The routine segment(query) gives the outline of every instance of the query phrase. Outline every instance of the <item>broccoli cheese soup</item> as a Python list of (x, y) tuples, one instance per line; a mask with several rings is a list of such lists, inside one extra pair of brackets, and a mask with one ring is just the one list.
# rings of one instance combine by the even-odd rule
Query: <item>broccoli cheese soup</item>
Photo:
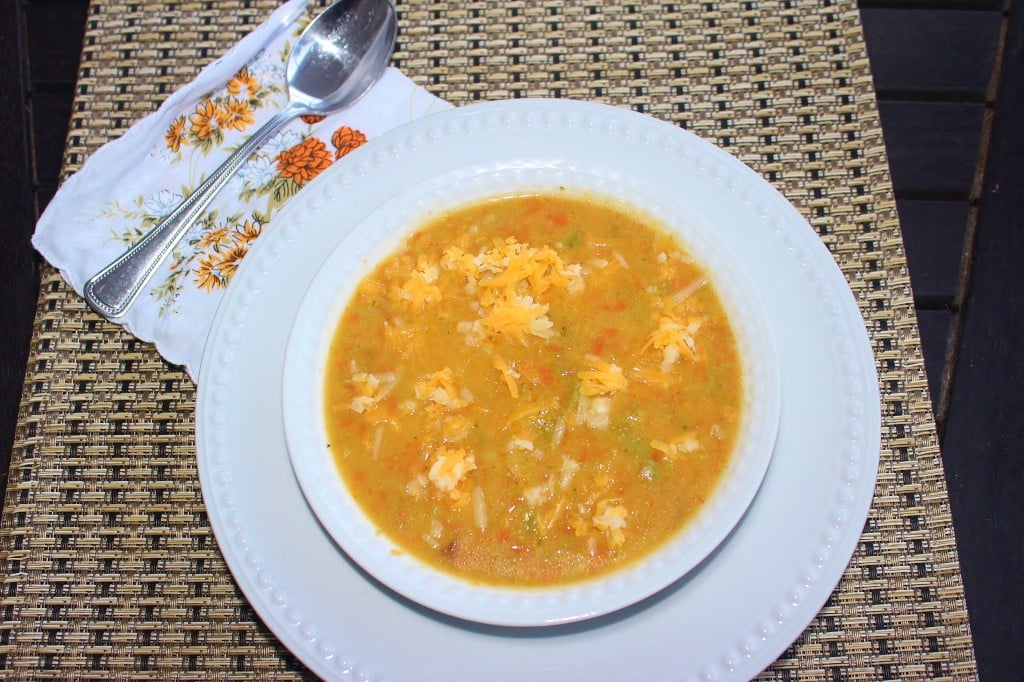
[(350, 493), (379, 530), (414, 557), (460, 577), (495, 585), (550, 586), (603, 574), (650, 553), (683, 528), (710, 495), (728, 465), (742, 417), (742, 369), (733, 330), (712, 285), (681, 244), (649, 218), (602, 199), (563, 192), (496, 198), (451, 210), (421, 226), (361, 282), (345, 310), (331, 345), (325, 384), (325, 414), (331, 451)]

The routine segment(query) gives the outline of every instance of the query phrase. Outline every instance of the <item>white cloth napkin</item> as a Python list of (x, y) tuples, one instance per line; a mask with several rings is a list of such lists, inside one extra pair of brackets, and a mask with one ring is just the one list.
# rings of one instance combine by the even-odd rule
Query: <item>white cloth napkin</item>
[[(81, 295), (85, 283), (172, 210), (250, 134), (288, 102), (284, 71), (289, 46), (310, 18), (306, 0), (288, 0), (272, 16), (122, 136), (94, 152), (81, 169), (64, 183), (37, 223), (33, 245)], [(284, 204), (321, 171), (359, 145), (409, 121), (449, 105), (420, 88), (395, 68), (389, 68), (379, 82), (351, 108), (319, 121), (297, 120), (276, 135), (237, 173), (151, 281), (148, 289), (118, 322), (140, 339), (153, 342), (167, 361), (184, 366), (193, 378), (198, 377), (205, 342), (219, 302), (240, 261), (263, 232), (273, 229), (273, 219)]]

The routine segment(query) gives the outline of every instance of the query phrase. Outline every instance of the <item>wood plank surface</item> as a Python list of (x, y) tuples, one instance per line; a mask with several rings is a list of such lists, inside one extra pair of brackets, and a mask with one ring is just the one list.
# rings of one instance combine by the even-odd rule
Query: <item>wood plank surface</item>
[(985, 108), (981, 103), (959, 102), (879, 101), (879, 108), (895, 191), (898, 199), (943, 200), (969, 200), (979, 152)]
[[(67, 136), (72, 104), (70, 92), (45, 91), (33, 93), (31, 100), (31, 119), (33, 134), (33, 152), (58, 148), (63, 149)], [(54, 157), (51, 153), (34, 153), (34, 177), (37, 189), (57, 189), (63, 155)]]
[(925, 12), (959, 10), (1003, 10), (1009, 5), (1009, 0), (859, 0), (858, 4), (861, 9), (879, 8), (894, 9), (911, 9)]
[(872, 68), (873, 79), (878, 97), (882, 99), (948, 99), (984, 101), (995, 61), (1002, 18), (1000, 11), (954, 11), (931, 12), (909, 9), (869, 9), (862, 10), (863, 28)]
[(0, 5), (0, 66), (0, 92), (5, 103), (0, 109), (0, 176), (4, 179), (0, 203), (0, 278), (3, 283), (3, 294), (0, 298), (0, 423), (0, 485), (6, 485), (18, 405), (27, 358), (38, 285), (38, 269), (37, 258), (29, 240), (34, 222), (33, 189), (30, 178), (30, 144), (27, 107), (27, 77), (21, 56), (26, 49), (23, 29), (24, 17), (20, 3), (15, 0), (1, 0)]
[(1020, 655), (1024, 639), (1024, 553), (1024, 459), (1021, 455), (1024, 431), (1020, 394), (1024, 383), (1024, 281), (1020, 275), (1024, 262), (1024, 152), (1024, 13), (1017, 9), (1011, 16), (993, 124), (993, 138), (975, 234), (972, 276), (963, 306), (963, 327), (958, 346), (958, 360), (952, 380), (949, 416), (944, 435), (943, 452), (968, 604), (981, 679), (986, 680), (1022, 680), (1024, 676)]
[(916, 308), (949, 308), (955, 305), (960, 278), (961, 262), (970, 208), (969, 202), (898, 200), (897, 205), (914, 295)]
[(944, 377), (948, 341), (952, 330), (953, 312), (947, 309), (923, 309), (917, 311), (917, 316), (929, 387), (930, 394), (933, 404), (937, 404), (940, 398), (940, 392)]
[(32, 0), (26, 4), (27, 44), (28, 63), (31, 74), (31, 86), (34, 92), (59, 90), (63, 91), (74, 86), (76, 82), (84, 28), (88, 12), (88, 2), (83, 0)]

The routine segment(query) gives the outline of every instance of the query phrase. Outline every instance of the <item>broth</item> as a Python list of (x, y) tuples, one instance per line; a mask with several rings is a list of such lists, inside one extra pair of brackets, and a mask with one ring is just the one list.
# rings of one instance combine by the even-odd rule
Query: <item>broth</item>
[(426, 222), (360, 283), (334, 334), (325, 382), (325, 407), (330, 447), (345, 482), (364, 512), (397, 546), (448, 573), (495, 585), (547, 586), (596, 576), (644, 557), (682, 529), (710, 495), (729, 464), (742, 415), (742, 369), (734, 333), (720, 301), (702, 269), (655, 220), (602, 199), (565, 192), (496, 198), (460, 207)]

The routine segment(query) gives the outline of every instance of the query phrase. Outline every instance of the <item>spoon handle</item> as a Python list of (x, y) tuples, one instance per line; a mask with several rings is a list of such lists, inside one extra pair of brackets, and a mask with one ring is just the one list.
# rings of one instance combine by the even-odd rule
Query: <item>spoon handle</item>
[(278, 112), (251, 135), (190, 195), (185, 199), (161, 222), (128, 250), (89, 280), (84, 287), (84, 298), (97, 312), (112, 320), (120, 317), (131, 307), (163, 261), (173, 250), (229, 179), (267, 139), (277, 132), (302, 111), (297, 107), (290, 105)]

